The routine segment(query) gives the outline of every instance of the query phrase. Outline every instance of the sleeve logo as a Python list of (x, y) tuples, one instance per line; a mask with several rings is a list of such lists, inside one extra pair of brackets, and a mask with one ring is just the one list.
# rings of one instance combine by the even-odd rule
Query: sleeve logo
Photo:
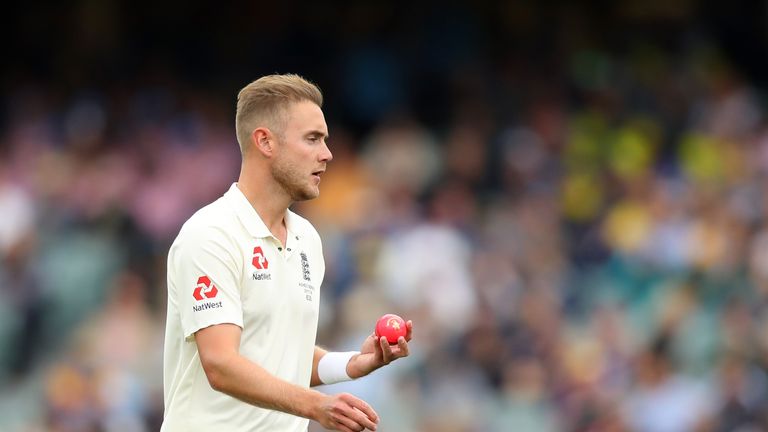
[(253, 249), (253, 256), (252, 263), (255, 268), (259, 270), (264, 270), (268, 269), (269, 263), (265, 256), (261, 247), (259, 245)]
[(212, 282), (208, 276), (201, 276), (198, 280), (195, 288), (193, 292), (193, 296), (197, 301), (201, 301), (205, 299), (211, 299), (216, 297), (218, 293), (218, 289)]

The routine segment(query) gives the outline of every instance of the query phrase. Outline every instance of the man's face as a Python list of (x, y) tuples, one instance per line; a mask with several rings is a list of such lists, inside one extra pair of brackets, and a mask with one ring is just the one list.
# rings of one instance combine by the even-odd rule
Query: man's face
[(277, 134), (278, 145), (272, 169), (272, 176), (283, 188), (289, 195), (293, 201), (301, 201), (316, 198), (319, 194), (320, 175), (325, 171), (327, 162), (332, 159), (332, 155), (326, 144), (328, 130), (321, 108), (308, 100), (290, 104), (286, 111), (285, 127), (282, 134)]

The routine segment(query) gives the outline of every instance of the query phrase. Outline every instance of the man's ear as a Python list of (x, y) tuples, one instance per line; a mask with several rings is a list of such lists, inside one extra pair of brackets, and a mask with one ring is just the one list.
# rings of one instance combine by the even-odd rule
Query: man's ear
[(253, 130), (251, 134), (251, 142), (254, 148), (260, 153), (266, 157), (271, 157), (274, 149), (274, 136), (268, 128), (260, 127)]

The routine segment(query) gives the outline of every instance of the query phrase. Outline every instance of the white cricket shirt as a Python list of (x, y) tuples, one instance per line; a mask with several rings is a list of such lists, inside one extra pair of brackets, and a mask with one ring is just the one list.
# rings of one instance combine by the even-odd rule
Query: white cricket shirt
[(165, 415), (162, 432), (220, 431), (307, 431), (308, 419), (250, 405), (211, 388), (201, 364), (194, 336), (196, 331), (212, 325), (230, 323), (242, 327), (240, 354), (258, 364), (277, 377), (300, 386), (309, 387), (318, 320), (320, 287), (324, 276), (325, 267), (319, 234), (308, 221), (288, 210), (285, 219), (288, 232), (286, 246), (281, 246), (235, 184), (222, 197), (195, 213), (184, 225), (169, 251), (167, 272), (168, 298), (164, 354), (164, 391)]

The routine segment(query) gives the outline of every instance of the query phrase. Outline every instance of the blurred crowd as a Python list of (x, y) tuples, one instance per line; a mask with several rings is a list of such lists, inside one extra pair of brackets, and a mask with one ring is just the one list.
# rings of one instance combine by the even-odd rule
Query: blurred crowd
[[(768, 140), (768, 120), (763, 90), (729, 61), (717, 47), (702, 40), (679, 52), (641, 43), (622, 53), (573, 43), (553, 66), (519, 53), (499, 63), (472, 63), (460, 40), (448, 40), (440, 56), (423, 58), (420, 66), (459, 65), (444, 84), (451, 94), (419, 93), (423, 106), (405, 110), (402, 82), (385, 50), (351, 49), (341, 82), (317, 80), (326, 93), (333, 160), (323, 178), (320, 198), (293, 207), (316, 225), (324, 241), (327, 270), (323, 286), (318, 343), (336, 350), (357, 349), (380, 315), (391, 311), (415, 322), (412, 356), (361, 380), (327, 387), (322, 391), (349, 391), (367, 400), (382, 416), (381, 430), (402, 432), (577, 431), (699, 432), (768, 431)], [(162, 349), (165, 313), (165, 255), (181, 224), (198, 208), (222, 195), (237, 176), (240, 156), (234, 133), (234, 96), (223, 99), (166, 77), (164, 81), (51, 94), (43, 83), (27, 81), (4, 94), (0, 150), (0, 431), (155, 431), (162, 420)], [(473, 28), (459, 26), (458, 33), (471, 39)]]

